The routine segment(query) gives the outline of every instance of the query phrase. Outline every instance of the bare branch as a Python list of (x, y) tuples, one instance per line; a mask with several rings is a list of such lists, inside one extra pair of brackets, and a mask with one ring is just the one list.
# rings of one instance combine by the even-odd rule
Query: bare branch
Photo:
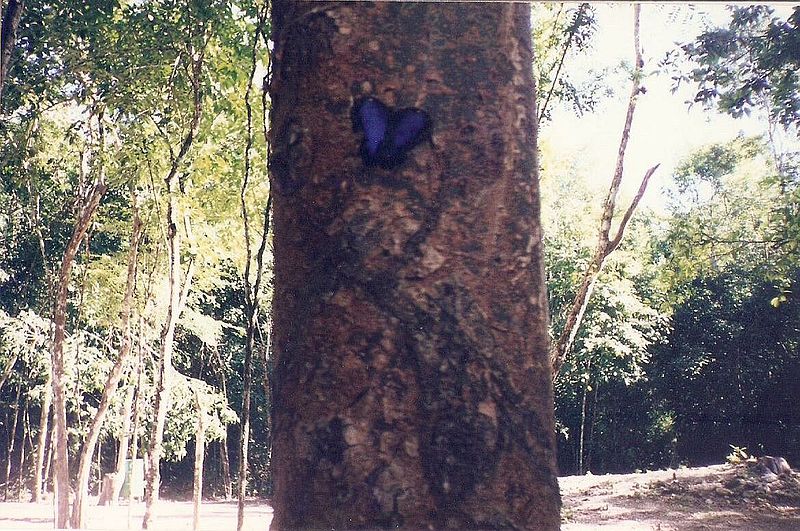
[(631, 202), (620, 223), (615, 236), (608, 244), (606, 250), (606, 257), (617, 248), (620, 243), (627, 225), (631, 218), (644, 194), (645, 193), (651, 177), (655, 171), (660, 166), (660, 162), (647, 170), (643, 178), (637, 193)]
[(642, 74), (643, 62), (640, 44), (640, 4), (634, 4), (634, 47), (635, 59), (631, 90), (624, 124), (619, 146), (615, 169), (605, 202), (601, 219), (597, 243), (592, 260), (588, 265), (578, 290), (567, 315), (564, 328), (552, 346), (550, 352), (553, 371), (552, 375), (555, 380), (574, 342), (597, 279), (608, 256), (619, 244), (623, 236), (625, 228), (644, 194), (650, 178), (658, 165), (651, 168), (646, 172), (637, 194), (625, 214), (613, 240), (609, 240), (610, 229), (616, 206), (616, 201), (623, 175), (624, 161), (634, 114), (638, 97), (641, 92), (640, 80)]

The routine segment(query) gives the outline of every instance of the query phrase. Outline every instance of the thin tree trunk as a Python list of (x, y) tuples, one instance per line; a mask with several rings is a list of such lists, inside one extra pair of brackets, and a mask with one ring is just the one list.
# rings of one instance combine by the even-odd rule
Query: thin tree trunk
[(54, 457), (55, 449), (55, 442), (52, 436), (48, 438), (49, 444), (47, 445), (46, 450), (45, 469), (43, 475), (43, 484), (45, 488), (52, 483), (52, 478), (51, 474)]
[[(226, 426), (222, 433), (222, 437), (219, 443), (222, 472), (223, 491), (226, 500), (232, 499), (232, 488), (229, 453), (228, 446), (228, 431)], [(218, 361), (219, 373), (223, 396), (228, 397), (227, 390), (227, 379), (225, 375), (225, 369), (222, 365), (218, 351), (216, 355)]]
[(67, 313), (68, 291), (71, 272), (75, 257), (101, 199), (107, 188), (101, 172), (101, 177), (94, 185), (89, 193), (64, 253), (57, 278), (56, 297), (54, 313), (54, 335), (52, 353), (52, 375), (54, 422), (55, 431), (54, 438), (55, 451), (54, 456), (56, 511), (56, 529), (63, 529), (67, 527), (69, 515), (69, 497), (70, 491), (68, 453), (68, 436), (66, 420), (66, 369), (64, 355), (65, 327)]
[(109, 503), (112, 506), (116, 506), (121, 488), (125, 478), (125, 466), (128, 454), (128, 450), (130, 442), (132, 421), (131, 416), (136, 387), (131, 381), (123, 406), (122, 414), (123, 416), (123, 423), (122, 432), (120, 437), (114, 474), (111, 487), (111, 493)]
[(3, 501), (8, 501), (8, 495), (12, 458), (15, 447), (15, 437), (19, 414), (20, 399), (21, 393), (21, 384), (18, 384), (14, 408), (14, 413), (9, 432), (7, 448), (7, 459), (4, 474), (3, 489)]
[[(173, 344), (175, 327), (180, 314), (182, 301), (188, 293), (193, 273), (194, 260), (190, 259), (183, 288), (183, 298), (181, 290), (180, 237), (177, 226), (178, 212), (177, 196), (178, 190), (178, 173), (191, 147), (199, 129), (202, 112), (202, 96), (201, 89), (205, 47), (191, 54), (191, 80), (193, 95), (193, 113), (190, 125), (181, 143), (178, 153), (172, 159), (170, 170), (165, 179), (168, 197), (166, 225), (166, 234), (170, 266), (169, 271), (169, 284), (170, 302), (168, 306), (166, 319), (161, 333), (159, 367), (156, 382), (156, 394), (154, 406), (155, 419), (151, 431), (145, 489), (145, 512), (142, 524), (142, 529), (146, 529), (153, 523), (155, 507), (158, 501), (160, 482), (160, 467), (163, 433), (169, 402)], [(188, 229), (188, 214), (184, 219)]]
[(12, 354), (7, 361), (7, 362), (0, 377), (0, 390), (2, 390), (3, 385), (4, 385), (11, 373), (16, 362), (18, 358), (18, 354)]
[(24, 463), (25, 459), (26, 437), (30, 428), (29, 415), (29, 403), (26, 398), (23, 416), (22, 430), (19, 456), (17, 473), (16, 500), (18, 502), (22, 501), (21, 497), (22, 493), (23, 477)]
[(599, 387), (599, 382), (596, 382), (593, 391), (593, 400), (591, 413), (589, 423), (588, 444), (587, 442), (588, 449), (585, 450), (585, 468), (590, 471), (593, 463), (592, 459), (594, 446), (594, 436), (596, 423), (597, 403)]
[(263, 267), (263, 255), (269, 233), (269, 220), (271, 197), (267, 202), (261, 243), (257, 257), (255, 280), (251, 282), (250, 278), (252, 255), (246, 194), (251, 169), (250, 158), (253, 137), (252, 126), (252, 108), (250, 99), (257, 62), (257, 52), (267, 15), (267, 2), (259, 11), (251, 57), (251, 68), (245, 98), (245, 103), (247, 114), (247, 141), (245, 149), (245, 170), (240, 195), (246, 253), (244, 280), (245, 298), (245, 314), (247, 321), (245, 352), (243, 372), (243, 385), (240, 432), (238, 482), (237, 531), (241, 531), (243, 526), (245, 502), (249, 465), (248, 460), (250, 429), (250, 408), (252, 385), (254, 340), (258, 324), (259, 296)]
[[(137, 369), (136, 398), (134, 406), (131, 441), (130, 458), (133, 463), (137, 459), (138, 451), (138, 433), (140, 413), (142, 404), (142, 394), (144, 366), (142, 345), (143, 341), (144, 320), (141, 314), (139, 314), (138, 336), (137, 343), (138, 358)], [(131, 528), (133, 499), (134, 495), (132, 479), (132, 475), (128, 479), (129, 483), (128, 496), (128, 527)], [(149, 282), (147, 292), (150, 293)]]
[(578, 475), (583, 475), (585, 471), (584, 468), (584, 453), (585, 431), (586, 415), (587, 393), (586, 387), (584, 384), (581, 404), (580, 427), (579, 433), (578, 456)]
[[(272, 0), (275, 68), (272, 83), (270, 178), (274, 193), (273, 405), (274, 529), (400, 528), (405, 529), (558, 529), (560, 521), (555, 459), (552, 385), (548, 355), (548, 310), (543, 265), (536, 151), (536, 118), (529, 5), (525, 3), (315, 2)], [(418, 144), (392, 169), (366, 165), (358, 146), (364, 137), (352, 128), (353, 101), (373, 96), (393, 108), (416, 107), (430, 115), (433, 141)]]
[(130, 317), (132, 312), (138, 253), (138, 247), (144, 225), (139, 215), (134, 194), (132, 192), (133, 212), (133, 221), (129, 245), (127, 270), (126, 287), (120, 312), (121, 319), (122, 339), (118, 357), (107, 377), (101, 398), (81, 451), (75, 495), (73, 503), (71, 525), (76, 528), (85, 527), (85, 499), (88, 494), (88, 484), (91, 468), (91, 462), (105, 417), (119, 382), (122, 377), (131, 348), (132, 338), (130, 322)]
[(641, 92), (641, 81), (643, 62), (639, 40), (640, 30), (639, 20), (640, 12), (640, 4), (634, 4), (634, 38), (635, 64), (630, 95), (613, 177), (604, 205), (596, 247), (568, 313), (563, 330), (551, 348), (550, 355), (552, 367), (552, 379), (556, 379), (573, 344), (598, 277), (607, 258), (620, 244), (628, 223), (646, 190), (650, 178), (659, 165), (655, 165), (646, 171), (638, 191), (621, 220), (614, 239), (610, 239), (610, 231), (616, 205), (616, 200), (623, 174), (623, 166), (634, 113), (638, 97)]
[[(163, 434), (167, 413), (170, 406), (169, 400), (173, 375), (172, 359), (174, 335), (175, 329), (181, 310), (182, 297), (180, 276), (181, 272), (180, 259), (180, 238), (174, 218), (177, 210), (177, 204), (174, 187), (177, 180), (172, 179), (169, 203), (167, 214), (168, 224), (168, 244), (170, 259), (169, 285), (170, 299), (165, 323), (161, 335), (161, 343), (154, 408), (155, 420), (151, 430), (147, 472), (146, 470), (145, 501), (146, 507), (142, 525), (143, 529), (147, 529), (154, 520), (160, 485), (160, 462), (163, 444)], [(183, 292), (188, 293), (192, 280), (194, 261), (190, 259), (186, 278), (183, 284)]]
[(40, 414), (39, 427), (39, 431), (37, 439), (36, 462), (34, 472), (34, 482), (32, 496), (32, 502), (36, 503), (41, 500), (43, 489), (43, 470), (45, 463), (45, 456), (47, 452), (48, 428), (48, 424), (51, 406), (52, 392), (52, 372), (49, 366), (47, 368), (47, 378), (44, 389)]
[(252, 322), (255, 317), (255, 311), (249, 310), (245, 350), (242, 405), (240, 424), (239, 458), (237, 493), (237, 531), (241, 531), (244, 520), (244, 510), (246, 493), (248, 466), (250, 399), (252, 376), (252, 356), (254, 327)]
[[(24, 0), (9, 0), (5, 10), (0, 9), (0, 105), (2, 102), (2, 96), (12, 52), (15, 46), (16, 34), (24, 7)], [(0, 7), (3, 6), (4, 2), (0, 2)]]
[(232, 499), (232, 486), (228, 446), (227, 429), (219, 442), (221, 463), (223, 480), (223, 488), (225, 500), (229, 500)]
[(193, 496), (193, 530), (198, 531), (200, 527), (200, 515), (202, 499), (203, 485), (203, 470), (205, 450), (205, 413), (199, 393), (195, 388), (195, 400), (197, 407), (197, 421), (195, 437), (195, 454), (194, 473)]

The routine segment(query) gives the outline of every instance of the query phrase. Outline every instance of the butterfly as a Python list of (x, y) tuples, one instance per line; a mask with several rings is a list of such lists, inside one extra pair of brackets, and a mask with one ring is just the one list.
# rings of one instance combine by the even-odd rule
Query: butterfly
[(416, 108), (405, 108), (397, 110), (389, 107), (374, 97), (365, 97), (354, 105), (352, 115), (354, 132), (364, 132), (364, 138), (359, 152), (366, 166), (379, 166), (385, 169), (392, 169), (401, 164), (409, 151), (431, 136), (431, 119), (426, 112)]

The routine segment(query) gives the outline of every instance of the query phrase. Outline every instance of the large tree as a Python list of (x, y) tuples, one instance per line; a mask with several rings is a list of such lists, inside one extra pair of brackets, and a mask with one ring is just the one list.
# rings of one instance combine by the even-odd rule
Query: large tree
[[(425, 528), (559, 528), (559, 499), (554, 462), (553, 403), (547, 336), (548, 312), (543, 273), (535, 135), (536, 127), (529, 6), (524, 4), (324, 3), (285, 0), (273, 2), (275, 66), (272, 82), (271, 178), (275, 195), (274, 398), (274, 529), (380, 527)], [(360, 135), (351, 129), (351, 112), (371, 96), (390, 106), (422, 108), (431, 118), (432, 136), (396, 167), (365, 166), (370, 157), (359, 156)], [(400, 141), (399, 123), (390, 118), (385, 134)], [(378, 163), (394, 166), (383, 156), (393, 149), (385, 144), (377, 150)], [(356, 120), (380, 140), (382, 127)]]

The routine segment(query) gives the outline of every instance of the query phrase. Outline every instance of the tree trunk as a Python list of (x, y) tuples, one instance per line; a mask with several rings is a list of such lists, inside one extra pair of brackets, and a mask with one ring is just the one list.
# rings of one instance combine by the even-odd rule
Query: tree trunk
[(200, 527), (200, 512), (202, 500), (203, 484), (203, 470), (205, 450), (205, 412), (198, 392), (195, 388), (195, 399), (198, 411), (195, 439), (195, 455), (194, 472), (193, 495), (193, 523), (192, 530), (198, 531)]
[[(254, 310), (248, 309), (248, 315), (247, 332), (244, 363), (242, 407), (240, 423), (239, 458), (237, 493), (237, 531), (241, 531), (243, 527), (248, 468), (248, 455), (250, 428), (250, 398), (252, 382), (252, 361), (253, 339), (256, 316)], [(251, 289), (248, 284), (247, 289)]]
[(55, 448), (55, 442), (52, 436), (49, 439), (49, 443), (46, 448), (45, 468), (43, 474), (43, 484), (45, 488), (52, 483), (52, 466), (54, 458)]
[(3, 502), (8, 501), (8, 495), (12, 458), (15, 447), (15, 436), (19, 415), (19, 411), (21, 391), (21, 384), (18, 384), (15, 402), (13, 419), (11, 423), (8, 437), (6, 466), (5, 466), (3, 486)]
[(45, 463), (45, 457), (47, 448), (48, 432), (48, 424), (51, 406), (52, 392), (52, 372), (48, 366), (48, 371), (47, 378), (44, 389), (40, 414), (39, 431), (37, 440), (36, 461), (34, 473), (34, 482), (32, 496), (32, 502), (36, 503), (41, 500), (43, 489), (43, 470)]
[[(228, 446), (228, 431), (226, 426), (222, 433), (222, 437), (219, 442), (220, 452), (220, 458), (222, 470), (222, 478), (224, 495), (226, 500), (232, 499), (232, 487)], [(217, 352), (217, 358), (219, 362), (219, 368), (220, 380), (222, 387), (223, 396), (228, 397), (227, 390), (227, 381), (222, 363)]]
[[(168, 306), (166, 319), (161, 333), (159, 361), (154, 408), (155, 420), (151, 429), (149, 450), (147, 455), (148, 463), (145, 480), (145, 512), (142, 524), (142, 529), (146, 529), (153, 523), (155, 507), (158, 501), (160, 482), (160, 465), (163, 434), (169, 403), (170, 384), (174, 333), (183, 303), (191, 286), (194, 264), (194, 260), (190, 257), (185, 280), (181, 289), (181, 262), (180, 258), (181, 244), (177, 223), (179, 213), (177, 196), (179, 183), (178, 174), (198, 132), (202, 113), (202, 76), (205, 48), (198, 50), (192, 50), (191, 79), (193, 102), (193, 113), (189, 127), (182, 139), (178, 153), (172, 158), (170, 170), (165, 178), (168, 200), (166, 224), (167, 244), (170, 264), (169, 273), (169, 286), (170, 302)], [(189, 230), (188, 213), (184, 218), (187, 230)]]
[(85, 528), (85, 506), (84, 501), (88, 494), (88, 485), (91, 468), (91, 462), (105, 417), (119, 382), (122, 377), (131, 348), (132, 338), (130, 320), (133, 303), (138, 254), (138, 247), (144, 225), (138, 213), (135, 203), (135, 197), (132, 197), (133, 205), (133, 222), (129, 245), (126, 285), (125, 291), (120, 312), (121, 319), (122, 339), (118, 357), (107, 377), (98, 407), (81, 450), (78, 475), (72, 511), (71, 525), (75, 528)]
[(271, 195), (267, 202), (264, 217), (264, 228), (258, 253), (257, 252), (255, 279), (251, 281), (251, 272), (252, 252), (246, 194), (250, 176), (250, 154), (253, 139), (252, 122), (252, 106), (250, 100), (254, 77), (257, 65), (257, 53), (266, 21), (268, 3), (265, 2), (259, 12), (252, 50), (250, 75), (245, 96), (245, 103), (247, 114), (247, 141), (245, 151), (245, 171), (240, 193), (241, 211), (243, 223), (246, 257), (244, 280), (245, 297), (244, 312), (247, 320), (244, 364), (243, 369), (243, 384), (239, 454), (238, 482), (237, 531), (241, 531), (243, 527), (245, 502), (249, 465), (248, 458), (250, 431), (250, 412), (253, 370), (253, 353), (256, 333), (258, 325), (260, 287), (262, 278), (264, 252), (269, 235), (269, 229), (271, 205)]
[[(232, 486), (229, 455), (228, 444), (228, 430), (226, 426), (222, 432), (222, 436), (219, 442), (220, 461), (224, 496), (226, 500), (232, 499)], [(217, 367), (222, 394), (228, 399), (227, 386), (227, 379), (225, 373), (225, 366), (222, 361), (218, 351), (214, 354), (217, 361)]]
[(16, 502), (21, 502), (23, 479), (24, 463), (25, 459), (26, 437), (30, 428), (29, 415), (29, 403), (26, 397), (23, 416), (23, 420), (18, 463), (17, 475), (16, 498)]
[(584, 383), (581, 404), (580, 425), (578, 447), (578, 475), (583, 475), (585, 471), (584, 466), (585, 431), (586, 417), (587, 391), (586, 385)]
[[(147, 456), (148, 461), (145, 482), (145, 501), (146, 507), (142, 525), (145, 530), (155, 519), (155, 507), (158, 501), (160, 482), (160, 462), (163, 445), (163, 436), (167, 413), (170, 406), (171, 381), (173, 377), (172, 357), (175, 328), (191, 287), (194, 270), (194, 251), (189, 259), (185, 278), (181, 283), (180, 276), (181, 270), (180, 259), (181, 241), (175, 220), (177, 213), (177, 199), (176, 195), (177, 173), (171, 173), (167, 181), (169, 197), (167, 213), (167, 233), (170, 262), (169, 284), (170, 302), (166, 319), (161, 336), (161, 346), (154, 409), (155, 420), (151, 429), (149, 450)], [(188, 215), (184, 216), (187, 235), (191, 241), (191, 232)]]
[[(2, 103), (2, 96), (11, 56), (11, 54), (15, 46), (16, 34), (24, 7), (24, 0), (9, 0), (5, 10), (0, 9), (0, 103)], [(0, 2), (1, 8), (5, 2)]]
[[(537, 169), (530, 8), (527, 4), (303, 2), (273, 1), (275, 60), (272, 82), (271, 177), (274, 192), (275, 254), (273, 413), (274, 529), (399, 527), (408, 529), (477, 528), (558, 529), (560, 503), (556, 478), (552, 386), (548, 356), (548, 311), (543, 269)], [(432, 120), (432, 142), (416, 146), (398, 168), (366, 167), (358, 152), (362, 136), (351, 129), (353, 101), (368, 94), (398, 109), (411, 106), (426, 110)]]
[(624, 160), (637, 101), (642, 90), (641, 85), (642, 69), (644, 64), (640, 44), (640, 4), (633, 4), (634, 38), (634, 68), (631, 91), (617, 156), (615, 170), (604, 205), (596, 247), (593, 257), (586, 270), (566, 318), (564, 328), (551, 348), (550, 356), (552, 367), (552, 378), (556, 379), (576, 337), (597, 279), (608, 257), (620, 244), (628, 224), (647, 188), (649, 180), (660, 164), (657, 164), (646, 171), (637, 193), (622, 218), (613, 239), (609, 235), (616, 208), (617, 197), (623, 175)]
[(126, 470), (125, 465), (127, 458), (131, 435), (131, 413), (133, 406), (133, 402), (136, 390), (136, 386), (131, 381), (123, 406), (123, 422), (122, 433), (120, 437), (114, 474), (110, 488), (111, 493), (109, 499), (109, 504), (113, 506), (117, 505), (119, 496), (125, 477)]
[(69, 496), (70, 490), (68, 456), (68, 438), (66, 421), (65, 372), (64, 347), (69, 282), (74, 259), (107, 186), (102, 177), (94, 185), (89, 193), (64, 253), (57, 278), (54, 314), (54, 334), (52, 352), (52, 374), (54, 425), (55, 430), (54, 439), (55, 450), (54, 457), (54, 482), (56, 502), (56, 528), (63, 529), (67, 526), (69, 514)]
[(230, 500), (232, 497), (232, 488), (229, 453), (228, 449), (227, 430), (224, 431), (222, 439), (219, 441), (220, 451), (220, 456), (222, 472), (223, 489), (225, 500)]
[(180, 259), (180, 237), (175, 220), (177, 204), (175, 193), (176, 178), (168, 184), (169, 200), (167, 214), (167, 235), (170, 260), (169, 285), (170, 301), (161, 335), (155, 402), (153, 407), (155, 419), (150, 434), (150, 444), (147, 457), (148, 465), (146, 473), (145, 498), (146, 508), (142, 525), (142, 529), (147, 529), (153, 520), (155, 507), (158, 499), (160, 484), (160, 462), (162, 450), (163, 431), (169, 406), (170, 381), (172, 370), (172, 353), (175, 327), (180, 313), (181, 272)]

